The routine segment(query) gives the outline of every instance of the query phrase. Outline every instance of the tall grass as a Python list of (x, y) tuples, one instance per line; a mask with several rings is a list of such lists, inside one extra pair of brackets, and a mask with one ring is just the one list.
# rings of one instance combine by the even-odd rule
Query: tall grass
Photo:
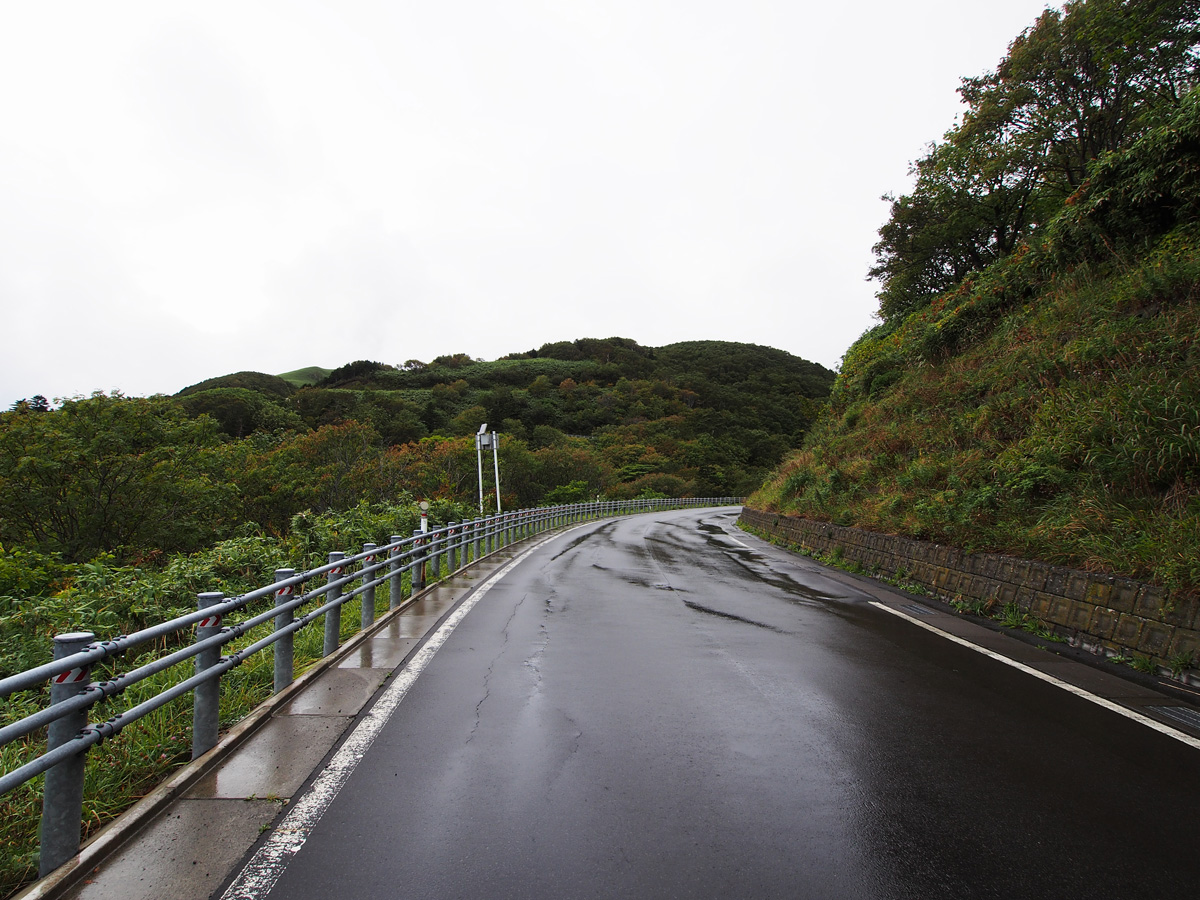
[(928, 332), (941, 330), (954, 302), (966, 307), (976, 300), (969, 291), (866, 335), (847, 354), (828, 412), (749, 504), (817, 519), (953, 543), (969, 550), (994, 551), (1153, 580), (1180, 592), (1200, 591), (1200, 298), (1200, 226), (1177, 230), (1140, 263), (1083, 266), (1045, 281), (1036, 295), (988, 319), (988, 329), (958, 333), (951, 352), (931, 353)]

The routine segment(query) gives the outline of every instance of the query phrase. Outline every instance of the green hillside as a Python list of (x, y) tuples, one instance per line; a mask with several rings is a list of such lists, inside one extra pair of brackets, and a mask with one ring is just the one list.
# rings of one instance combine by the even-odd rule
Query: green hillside
[[(835, 376), (824, 367), (769, 347), (718, 341), (697, 341), (652, 348), (626, 338), (583, 338), (483, 361), (462, 353), (394, 366), (362, 359), (328, 371), (315, 383), (296, 388), (275, 376), (244, 372), (211, 379), (181, 391), (177, 400), (190, 417), (210, 416), (227, 438), (279, 441), (281, 435), (311, 433), (352, 422), (364, 427), (375, 452), (405, 447), (404, 457), (420, 456), (431, 442), (468, 439), (485, 422), (527, 452), (575, 456), (576, 462), (556, 475), (549, 470), (524, 485), (513, 479), (519, 503), (537, 503), (546, 492), (571, 482), (618, 497), (647, 493), (669, 495), (744, 495), (758, 486), (783, 455), (800, 441), (827, 397)], [(471, 480), (452, 475), (453, 485), (428, 486), (422, 489), (466, 500), (472, 488)]]
[(1182, 592), (1200, 590), (1200, 92), (1196, 90), (1199, 4), (1091, 1), (1048, 12), (1015, 41), (995, 74), (964, 81), (967, 116), (918, 165), (914, 193), (895, 200), (877, 248), (881, 322), (847, 350), (828, 408), (804, 441), (749, 502), (756, 507), (877, 530), (1156, 580)]
[(289, 397), (294, 391), (296, 384), (281, 376), (275, 376), (257, 372), (244, 371), (236, 373), (207, 379), (199, 383), (184, 388), (175, 395), (181, 397), (216, 389), (242, 389), (251, 390), (274, 398)]
[(301, 387), (317, 383), (329, 375), (332, 370), (314, 366), (308, 367), (281, 374), (277, 376), (295, 387)]

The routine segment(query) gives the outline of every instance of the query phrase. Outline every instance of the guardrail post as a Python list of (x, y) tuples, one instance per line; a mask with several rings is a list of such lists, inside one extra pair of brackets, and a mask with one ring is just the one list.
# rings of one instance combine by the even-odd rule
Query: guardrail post
[(458, 534), (458, 522), (449, 522), (447, 534), (448, 545), (447, 552), (447, 562), (448, 574), (452, 574), (457, 570), (458, 556), (457, 548)]
[(481, 523), (479, 519), (474, 519), (471, 524), (472, 528), (472, 562), (477, 561), (480, 557), (480, 551), (481, 547), (480, 538), (481, 538), (480, 531)]
[[(403, 600), (402, 573), (402, 561), (401, 548), (397, 546), (390, 551), (389, 586), (389, 608), (393, 610), (397, 608)], [(390, 543), (396, 544), (404, 539), (401, 535), (391, 535), (389, 539)]]
[[(324, 632), (323, 655), (327, 656), (336, 651), (340, 643), (341, 604), (339, 603), (325, 613), (324, 622)], [(327, 603), (337, 600), (342, 595), (342, 588), (339, 584), (330, 588), (324, 596)], [(343, 572), (343, 566), (338, 565), (327, 573), (327, 583), (332, 584), (340, 579)], [(328, 555), (328, 564), (338, 563), (345, 558), (344, 552), (338, 551), (330, 551)]]
[[(273, 691), (278, 693), (292, 683), (294, 674), (294, 635), (290, 632), (279, 637), (274, 644), (274, 660)], [(274, 625), (276, 632), (282, 631), (294, 621), (294, 611), (289, 609), (280, 612), (275, 616)], [(276, 590), (276, 607), (291, 601), (295, 593), (295, 586), (289, 585)], [(284, 581), (293, 577), (296, 571), (292, 568), (281, 568), (274, 571), (274, 582)]]
[(413, 533), (414, 537), (413, 548), (415, 562), (411, 570), (412, 590), (414, 594), (424, 589), (426, 572), (426, 552), (424, 546), (424, 532), (416, 528)]
[[(82, 830), (82, 810), (86, 753), (81, 752), (51, 768), (45, 773), (40, 834), (39, 877), (44, 877), (78, 852)], [(63, 702), (86, 690), (89, 682), (89, 668), (78, 668), (56, 676), (51, 680), (50, 699), (52, 705)], [(52, 722), (48, 727), (47, 750), (53, 750), (71, 741), (87, 724), (87, 710), (80, 710)], [(94, 633), (74, 632), (56, 636), (53, 640), (53, 659), (58, 660), (79, 652), (94, 640)]]
[(441, 547), (445, 538), (443, 533), (430, 534), (429, 541), (430, 546), (429, 551), (429, 564), (427, 574), (426, 572), (428, 582), (432, 583), (440, 580), (441, 576)]
[[(219, 721), (219, 678), (214, 678), (197, 685), (193, 692), (193, 727), (192, 760), (196, 759), (214, 747), (218, 743)], [(212, 615), (201, 620), (196, 626), (195, 639), (197, 643), (220, 634), (222, 630), (222, 616)], [(219, 645), (202, 651), (195, 656), (196, 674), (200, 674), (220, 662), (221, 649)], [(198, 609), (203, 610), (222, 601), (224, 597), (223, 592), (206, 592), (198, 595)]]
[[(364, 632), (374, 623), (376, 614), (376, 590), (374, 584), (367, 588), (366, 585), (375, 580), (375, 572), (363, 572), (364, 589), (361, 594), (361, 628)], [(363, 568), (367, 568), (374, 563), (375, 559), (374, 551), (377, 545), (373, 543), (364, 543), (363, 548), (364, 553), (371, 553), (363, 561)]]

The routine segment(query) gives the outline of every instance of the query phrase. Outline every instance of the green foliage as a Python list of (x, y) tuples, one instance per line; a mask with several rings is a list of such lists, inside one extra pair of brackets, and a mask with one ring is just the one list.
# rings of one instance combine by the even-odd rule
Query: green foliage
[(63, 563), (58, 554), (46, 555), (30, 549), (7, 550), (0, 544), (0, 596), (23, 597), (41, 595), (52, 592), (72, 573), (73, 565)]
[(211, 378), (185, 388), (178, 392), (175, 396), (180, 397), (217, 389), (225, 389), (248, 390), (276, 400), (289, 397), (294, 391), (296, 385), (283, 376), (275, 376), (257, 372), (245, 371), (228, 375)]
[(59, 552), (68, 560), (85, 559), (112, 548), (128, 554), (141, 549), (188, 549), (213, 539), (222, 516), (221, 503), (229, 498), (231, 488), (210, 476), (209, 451), (218, 443), (210, 420), (189, 421), (175, 402), (163, 396), (141, 399), (98, 393), (89, 398), (65, 401), (60, 409), (42, 413), (16, 412), (0, 413), (0, 541), (31, 546), (44, 553)]
[(334, 370), (313, 366), (281, 374), (277, 376), (296, 388), (316, 384), (325, 379)]
[(580, 479), (576, 479), (567, 484), (558, 486), (547, 492), (543, 499), (543, 505), (554, 505), (583, 503), (591, 501), (595, 496), (587, 482)]
[(1158, 673), (1158, 666), (1151, 657), (1135, 654), (1129, 665), (1136, 670), (1144, 674), (1155, 675)]
[(1195, 653), (1192, 651), (1183, 651), (1171, 656), (1168, 661), (1168, 666), (1173, 678), (1180, 679), (1188, 669), (1192, 668), (1195, 662)]
[(214, 419), (222, 433), (233, 438), (242, 438), (256, 431), (299, 430), (306, 427), (303, 421), (293, 408), (282, 403), (274, 402), (263, 394), (244, 388), (222, 387), (190, 392), (180, 398), (180, 406), (192, 417), (207, 415)]
[(370, 384), (379, 373), (394, 371), (393, 367), (378, 362), (366, 360), (358, 360), (334, 369), (319, 385), (325, 387), (353, 387), (362, 384)]
[(837, 522), (1152, 579), (1181, 592), (1200, 592), (1200, 380), (1200, 309), (1200, 88), (1196, 88), (1200, 1), (1129, 3), (1118, 0), (1088, 0), (1047, 12), (1014, 43), (995, 73), (964, 81), (965, 119), (917, 165), (914, 193), (895, 202), (877, 250), (882, 321), (846, 351), (827, 414), (812, 427), (801, 450), (782, 463), (751, 503)]
[[(20, 590), (20, 597), (0, 596), (0, 678), (50, 660), (52, 635), (84, 629), (106, 638), (195, 610), (198, 592), (218, 589), (233, 597), (269, 582), (275, 569), (288, 566), (303, 570), (324, 563), (330, 550), (358, 553), (365, 542), (386, 543), (391, 534), (411, 534), (420, 519), (414, 503), (392, 505), (362, 503), (346, 511), (303, 515), (285, 539), (254, 535), (230, 538), (200, 552), (174, 555), (156, 567), (128, 566), (107, 555), (83, 564), (63, 565), (54, 558), (30, 553), (0, 553), (0, 588)], [(106, 823), (190, 757), (188, 698), (184, 698), (155, 712), (89, 755), (85, 783), (84, 813), (85, 835)], [(35, 781), (0, 797), (0, 891), (10, 891), (36, 874), (36, 833), (40, 808), (39, 783)], [(272, 688), (271, 654), (263, 652), (221, 678), (222, 727), (232, 724), (269, 696)], [(189, 664), (154, 676), (104, 704), (105, 717), (124, 711), (187, 677), (192, 672)], [(35, 735), (0, 748), (0, 762), (6, 772), (18, 767), (44, 748), (44, 736)], [(20, 692), (4, 701), (2, 725), (44, 706), (44, 692)], [(322, 631), (316, 626), (296, 636), (297, 672), (321, 657)], [(471, 509), (440, 500), (429, 511), (434, 526), (471, 518)], [(359, 617), (353, 600), (343, 612), (343, 639), (355, 631)], [(125, 672), (137, 664), (138, 651), (116, 663)], [(233, 650), (263, 636), (270, 625), (239, 640)], [(171, 648), (191, 640), (190, 632), (166, 640)], [(100, 670), (95, 677), (111, 677)]]
[[(1194, 399), (1200, 392), (1200, 360), (1195, 225), (1175, 229), (1138, 262), (1128, 258), (1056, 278), (1037, 265), (1042, 287), (1032, 298), (997, 306), (987, 328), (930, 353), (928, 333), (954, 309), (936, 304), (866, 333), (846, 355), (828, 414), (815, 425), (801, 450), (785, 461), (750, 503), (867, 528), (1151, 579), (1183, 592), (1200, 589), (1200, 419)], [(965, 306), (988, 299), (964, 288), (955, 300)], [(1033, 265), (1012, 257), (997, 264), (1011, 279), (1013, 267)], [(990, 270), (975, 280), (976, 292), (997, 282)], [(891, 372), (890, 384), (878, 388), (879, 371)]]
[(1160, 125), (1150, 128), (1128, 146), (1104, 155), (1091, 169), (1088, 181), (1069, 199), (1063, 215), (1050, 225), (1048, 241), (1057, 265), (1064, 266), (1085, 262), (1104, 261), (1127, 254), (1142, 252), (1148, 244), (1177, 227), (1195, 222), (1200, 214), (1200, 91), (1192, 90)]
[[(667, 448), (689, 447), (685, 462), (671, 459), (674, 448), (635, 460), (611, 458), (601, 449), (614, 441), (574, 446), (575, 457), (597, 448), (586, 482), (595, 490), (606, 489), (610, 466), (624, 483), (649, 475), (672, 475), (672, 489), (690, 493), (735, 493), (752, 489), (816, 419), (833, 378), (832, 372), (778, 350), (754, 345), (697, 341), (649, 349), (624, 338), (564, 342), (487, 363), (459, 353), (399, 369), (368, 362), (353, 363), (337, 371), (322, 386), (298, 391), (291, 402), (311, 429), (351, 422), (370, 423), (382, 445), (401, 446), (390, 458), (410, 457), (404, 470), (414, 472), (436, 455), (450, 465), (445, 478), (420, 478), (418, 492), (470, 496), (469, 465), (451, 462), (437, 442), (472, 435), (484, 421), (504, 434), (503, 447), (515, 440), (536, 453), (561, 444), (567, 435), (597, 438), (609, 431), (642, 445), (660, 442)], [(506, 479), (520, 502), (537, 503), (555, 484), (532, 472), (536, 463), (514, 462), (516, 478)], [(653, 438), (626, 434), (623, 429), (652, 425)]]
[[(1108, 187), (1092, 193), (1094, 205), (1086, 211), (1096, 227), (1093, 240), (1112, 249), (1126, 237), (1164, 233), (1176, 223), (1162, 198), (1194, 195), (1195, 167), (1177, 151), (1195, 137), (1165, 124), (1197, 81), (1200, 39), (1200, 0), (1073, 0), (1061, 10), (1049, 9), (1014, 41), (995, 71), (963, 81), (960, 91), (969, 111), (912, 169), (917, 181), (910, 195), (891, 197), (890, 219), (880, 228), (872, 277), (880, 279), (880, 315), (887, 320), (904, 318), (991, 264), (1011, 254), (1092, 179), (1121, 183), (1129, 196), (1119, 196)], [(1170, 164), (1152, 171), (1139, 162), (1140, 178), (1131, 178), (1110, 155), (1120, 154), (1156, 128), (1154, 141)]]
[[(331, 372), (289, 373), (289, 380), (244, 372), (195, 384), (176, 397), (126, 398), (118, 394), (68, 400), (57, 411), (40, 402), (18, 403), (0, 422), (0, 676), (46, 662), (54, 633), (77, 630), (115, 635), (195, 609), (196, 593), (216, 589), (234, 596), (266, 582), (275, 568), (309, 569), (324, 563), (330, 550), (352, 553), (418, 527), (414, 497), (430, 500), (434, 526), (476, 517), (476, 450), (471, 436), (485, 419), (500, 426), (501, 497), (505, 509), (590, 499), (746, 493), (819, 414), (833, 376), (828, 370), (778, 351), (748, 345), (696, 342), (654, 350), (624, 339), (585, 340), (487, 364), (459, 354), (397, 368), (361, 361)], [(187, 757), (186, 711), (167, 707), (145, 725), (119, 736), (89, 763), (85, 816), (97, 827)], [(36, 785), (0, 797), (0, 885), (15, 885), (35, 868)], [(268, 695), (272, 683), (269, 659), (258, 656), (223, 677), (222, 718), (226, 725)], [(168, 672), (110, 702), (105, 712), (116, 713), (183, 676)], [(314, 630), (297, 636), (298, 665), (320, 653), (320, 635)], [(33, 739), (0, 748), (6, 770), (36, 750)], [(6, 700), (5, 716), (19, 716), (41, 700), (23, 696)], [(352, 601), (342, 620), (348, 631), (358, 619)]]

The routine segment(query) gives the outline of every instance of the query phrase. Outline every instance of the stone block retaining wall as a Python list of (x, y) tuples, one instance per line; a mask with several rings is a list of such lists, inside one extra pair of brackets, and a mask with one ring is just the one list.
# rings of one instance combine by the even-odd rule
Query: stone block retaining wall
[(1135, 653), (1152, 658), (1162, 666), (1181, 654), (1200, 656), (1200, 606), (1194, 598), (1180, 598), (1174, 603), (1164, 588), (1126, 578), (1095, 573), (995, 554), (969, 553), (950, 546), (745, 508), (739, 521), (805, 551), (839, 555), (846, 563), (856, 563), (872, 574), (902, 578), (952, 600), (1014, 602), (1074, 644), (1099, 653), (1128, 656)]

